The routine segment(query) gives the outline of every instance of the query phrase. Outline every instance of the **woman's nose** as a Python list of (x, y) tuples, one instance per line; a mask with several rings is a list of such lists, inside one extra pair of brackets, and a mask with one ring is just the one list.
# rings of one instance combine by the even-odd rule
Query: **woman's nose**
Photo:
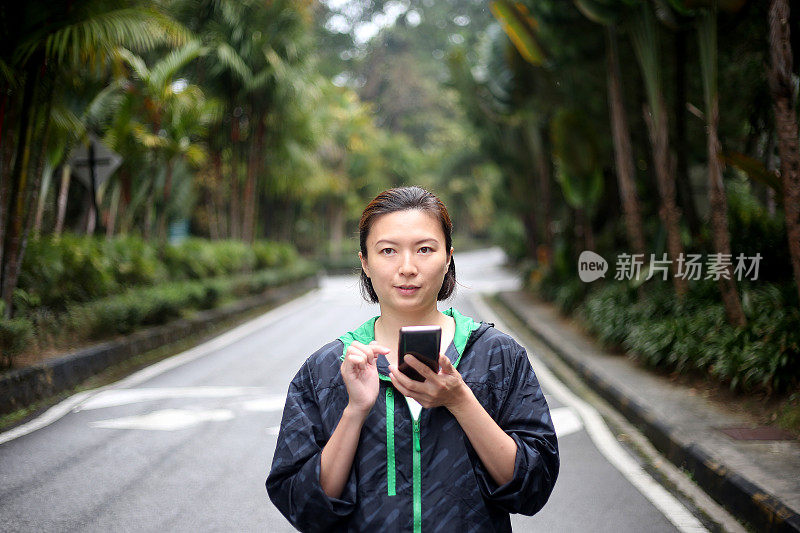
[(416, 266), (413, 260), (413, 254), (404, 254), (403, 259), (400, 266), (400, 273), (403, 275), (415, 275), (417, 272)]

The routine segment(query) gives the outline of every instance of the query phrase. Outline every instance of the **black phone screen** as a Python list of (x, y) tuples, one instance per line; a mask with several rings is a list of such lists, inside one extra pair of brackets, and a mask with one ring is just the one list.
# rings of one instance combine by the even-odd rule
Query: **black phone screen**
[(399, 338), (398, 361), (398, 369), (412, 379), (422, 382), (426, 379), (403, 360), (404, 354), (411, 354), (429, 367), (435, 372), (439, 372), (439, 356), (441, 341), (441, 326), (411, 326), (401, 328)]

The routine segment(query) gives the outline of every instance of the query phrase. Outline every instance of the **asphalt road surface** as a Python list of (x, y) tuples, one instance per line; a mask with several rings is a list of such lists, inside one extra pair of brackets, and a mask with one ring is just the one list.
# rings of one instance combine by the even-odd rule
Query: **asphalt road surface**
[[(125, 380), (62, 405), (66, 413), (44, 427), (28, 432), (24, 427), (0, 439), (0, 531), (72, 532), (145, 531), (255, 531), (278, 532), (294, 530), (269, 501), (264, 484), (272, 459), (288, 384), (308, 355), (326, 343), (378, 313), (378, 308), (359, 299), (356, 277), (326, 278), (321, 289), (290, 303), (207, 344), (149, 368)], [(703, 531), (698, 521), (639, 469), (637, 461), (626, 454), (593, 420), (558, 384), (545, 378), (548, 370), (529, 352), (546, 394), (559, 436), (561, 472), (549, 504), (535, 517), (513, 516), (514, 531)], [(476, 319), (497, 322), (478, 294), (517, 287), (517, 280), (500, 267), (504, 256), (496, 249), (456, 255), (460, 285), (454, 298), (440, 307), (453, 306)]]

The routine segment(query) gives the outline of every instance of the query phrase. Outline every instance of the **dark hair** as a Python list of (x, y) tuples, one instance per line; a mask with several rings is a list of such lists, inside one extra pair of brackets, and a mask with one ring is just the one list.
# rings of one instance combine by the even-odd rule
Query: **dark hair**
[[(367, 257), (366, 241), (372, 224), (376, 217), (395, 212), (409, 210), (419, 210), (428, 212), (436, 217), (440, 222), (445, 238), (446, 253), (449, 254), (452, 244), (452, 223), (447, 210), (445, 206), (437, 196), (418, 186), (407, 186), (394, 188), (386, 190), (377, 195), (366, 207), (363, 212), (359, 224), (360, 248), (363, 258)], [(451, 256), (449, 267), (437, 297), (437, 301), (445, 300), (451, 296), (456, 284), (456, 275), (454, 261)], [(373, 288), (371, 281), (362, 268), (360, 276), (360, 287), (363, 298), (372, 303), (378, 303), (378, 297)]]

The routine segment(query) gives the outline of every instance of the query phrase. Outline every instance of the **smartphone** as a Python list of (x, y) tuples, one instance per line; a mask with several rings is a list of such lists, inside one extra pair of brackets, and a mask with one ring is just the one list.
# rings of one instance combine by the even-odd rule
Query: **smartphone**
[(430, 368), (433, 372), (438, 373), (439, 369), (439, 357), (442, 331), (440, 326), (408, 326), (400, 328), (398, 356), (399, 363), (398, 369), (413, 380), (422, 382), (426, 379), (403, 360), (404, 354), (411, 354)]

